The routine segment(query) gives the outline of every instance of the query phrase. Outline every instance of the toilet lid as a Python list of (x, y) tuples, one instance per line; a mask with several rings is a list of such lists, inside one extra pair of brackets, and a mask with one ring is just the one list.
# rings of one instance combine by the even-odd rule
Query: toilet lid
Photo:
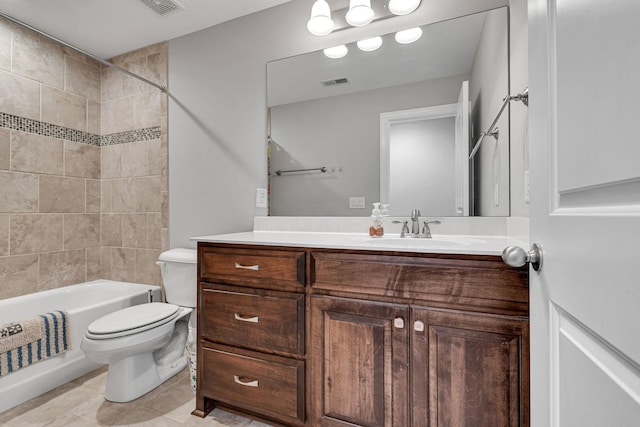
[(162, 303), (148, 303), (128, 307), (108, 314), (96, 320), (90, 324), (87, 330), (87, 335), (97, 338), (109, 338), (123, 336), (144, 331), (173, 320), (179, 313), (180, 307), (172, 304)]

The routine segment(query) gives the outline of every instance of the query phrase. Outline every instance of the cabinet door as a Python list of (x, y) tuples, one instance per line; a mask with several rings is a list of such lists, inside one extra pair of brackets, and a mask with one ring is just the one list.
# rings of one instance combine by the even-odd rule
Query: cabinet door
[(376, 303), (347, 299), (312, 296), (311, 301), (311, 311), (312, 397), (312, 425), (331, 426), (393, 426), (404, 427), (408, 425), (408, 335), (407, 331), (408, 307), (404, 305)]
[(458, 426), (512, 427), (529, 425), (528, 403), (529, 393), (529, 346), (528, 321), (517, 318), (421, 308), (411, 308), (412, 372), (413, 426)]

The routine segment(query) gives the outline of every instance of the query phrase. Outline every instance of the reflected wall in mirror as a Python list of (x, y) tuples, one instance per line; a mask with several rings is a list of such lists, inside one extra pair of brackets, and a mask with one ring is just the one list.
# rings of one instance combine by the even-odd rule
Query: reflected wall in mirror
[[(392, 216), (407, 216), (413, 208), (420, 209), (424, 216), (509, 216), (509, 114), (503, 114), (498, 123), (499, 137), (486, 139), (473, 161), (468, 162), (468, 155), (477, 136), (490, 125), (509, 91), (508, 54), (508, 9), (506, 7), (424, 26), (422, 38), (411, 44), (398, 44), (392, 34), (384, 35), (382, 47), (372, 52), (359, 51), (355, 42), (347, 45), (347, 56), (332, 60), (319, 51), (267, 63), (267, 95), (269, 111), (271, 215), (300, 216), (365, 216), (370, 214), (371, 203), (380, 201), (389, 203)], [(427, 111), (448, 111), (444, 114), (425, 117), (413, 113)], [(461, 98), (466, 86), (467, 99)]]

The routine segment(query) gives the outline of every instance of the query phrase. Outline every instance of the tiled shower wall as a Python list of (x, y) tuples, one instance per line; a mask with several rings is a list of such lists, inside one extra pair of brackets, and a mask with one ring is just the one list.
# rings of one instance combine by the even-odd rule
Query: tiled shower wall
[[(166, 96), (157, 89), (105, 67), (85, 56), (0, 18), (0, 299), (100, 278), (159, 284), (160, 276), (155, 262), (159, 253), (167, 247), (167, 183)], [(166, 44), (159, 44), (116, 58), (115, 62), (154, 81), (166, 82)]]

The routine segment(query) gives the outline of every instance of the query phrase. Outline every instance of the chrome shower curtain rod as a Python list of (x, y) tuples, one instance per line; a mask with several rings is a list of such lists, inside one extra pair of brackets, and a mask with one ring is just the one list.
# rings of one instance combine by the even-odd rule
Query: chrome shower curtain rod
[(57, 38), (36, 28), (31, 26), (0, 11), (0, 15), (8, 20), (28, 29), (48, 38), (56, 42), (85, 55), (93, 59), (102, 64), (118, 70), (123, 73), (157, 88), (163, 92), (166, 92), (167, 90), (165, 85), (158, 84), (105, 60), (76, 47)]
[(486, 132), (482, 132), (479, 137), (474, 146), (469, 156), (469, 160), (473, 159), (480, 147), (481, 143), (486, 136), (493, 136), (497, 139), (498, 134), (498, 130), (494, 129), (501, 115), (508, 104), (512, 101), (522, 101), (528, 107), (528, 86), (520, 93), (516, 95), (508, 95), (503, 99), (503, 103), (497, 115), (491, 125)]

